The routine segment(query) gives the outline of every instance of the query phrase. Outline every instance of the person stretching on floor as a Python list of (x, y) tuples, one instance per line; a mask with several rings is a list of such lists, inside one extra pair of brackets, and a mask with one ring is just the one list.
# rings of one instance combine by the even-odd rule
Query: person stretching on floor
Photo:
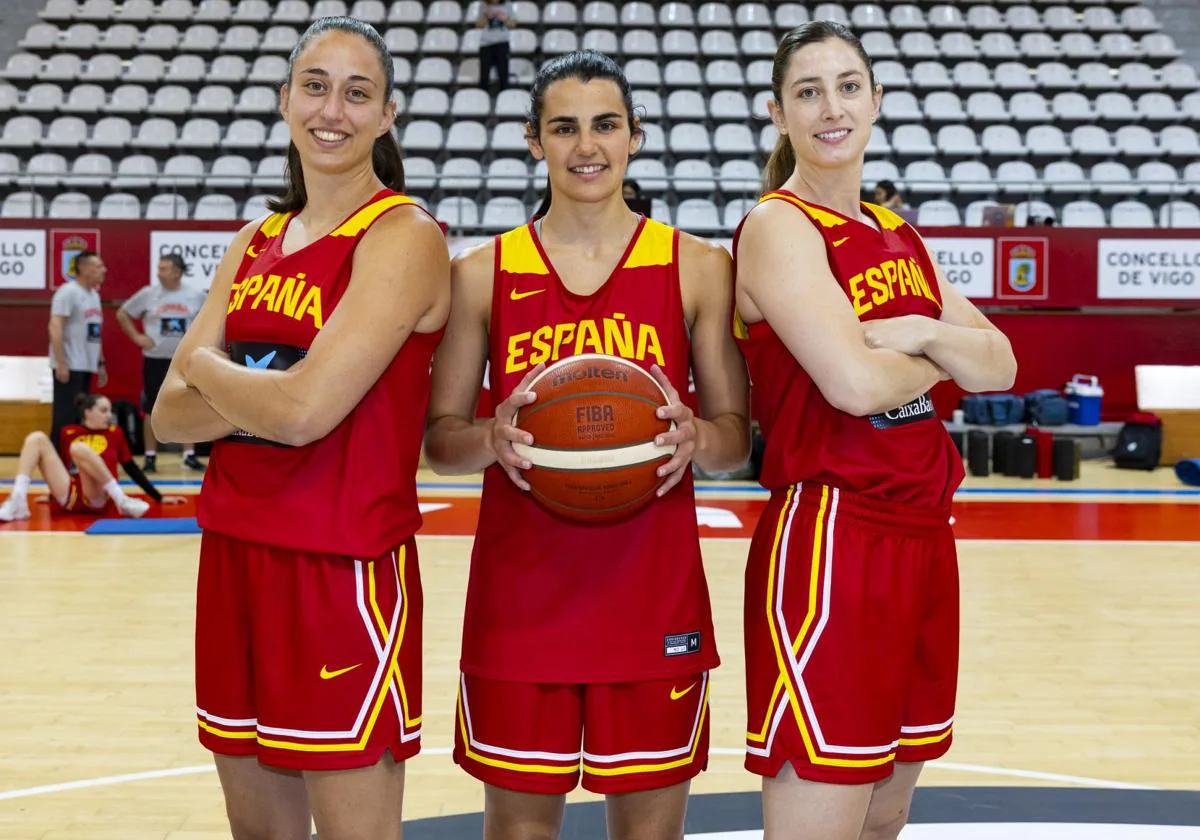
[[(0, 507), (0, 522), (28, 519), (31, 515), (28, 499), (28, 491), (34, 469), (39, 469), (48, 486), (53, 511), (57, 513), (82, 513), (102, 516), (115, 514), (135, 518), (143, 516), (149, 508), (149, 502), (125, 495), (115, 476), (118, 463), (143, 491), (156, 502), (176, 503), (182, 500), (177, 497), (164, 497), (149, 481), (135, 461), (123, 433), (112, 422), (112, 405), (105, 396), (94, 394), (78, 395), (76, 402), (82, 416), (82, 424), (66, 426), (62, 432), (62, 457), (55, 450), (48, 436), (40, 431), (29, 433), (23, 444), (11, 495)], [(66, 465), (73, 461), (79, 471), (74, 475), (70, 474)]]

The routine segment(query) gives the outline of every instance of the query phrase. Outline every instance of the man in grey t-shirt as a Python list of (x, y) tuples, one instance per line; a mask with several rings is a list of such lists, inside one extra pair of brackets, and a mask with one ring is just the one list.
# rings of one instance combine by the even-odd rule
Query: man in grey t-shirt
[(57, 449), (61, 428), (79, 421), (76, 399), (80, 394), (90, 393), (94, 376), (98, 375), (96, 384), (102, 388), (108, 381), (101, 341), (103, 317), (98, 289), (103, 284), (107, 269), (101, 257), (93, 251), (83, 251), (75, 259), (76, 279), (61, 286), (53, 295), (49, 322), (50, 360), (54, 376), (51, 440)]
[[(206, 296), (204, 291), (182, 284), (187, 265), (178, 253), (168, 253), (160, 259), (157, 268), (158, 283), (145, 286), (128, 299), (117, 312), (116, 318), (121, 328), (144, 352), (142, 406), (147, 418), (143, 430), (145, 445), (144, 473), (156, 472), (156, 441), (149, 418), (179, 342), (200, 311)], [(184, 446), (183, 465), (186, 469), (202, 470), (204, 466), (190, 446)], [(134, 319), (142, 319), (142, 330), (137, 329)]]

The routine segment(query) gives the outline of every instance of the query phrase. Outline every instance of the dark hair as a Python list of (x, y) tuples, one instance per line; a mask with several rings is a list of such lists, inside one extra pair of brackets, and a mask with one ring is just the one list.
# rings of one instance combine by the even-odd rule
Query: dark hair
[(84, 260), (91, 258), (97, 258), (100, 256), (97, 252), (89, 250), (84, 250), (77, 254), (74, 261), (77, 274)]
[(623, 188), (626, 187), (632, 188), (638, 198), (641, 196), (641, 190), (640, 185), (635, 179), (626, 179), (623, 184)]
[(84, 393), (76, 396), (75, 403), (77, 409), (80, 417), (82, 418), (84, 413), (92, 409), (102, 399), (106, 399), (105, 395), (92, 393)]
[[(580, 50), (561, 55), (544, 64), (535, 77), (531, 89), (529, 111), (526, 116), (526, 137), (530, 139), (540, 138), (540, 122), (546, 92), (551, 85), (561, 80), (574, 79), (586, 83), (596, 79), (604, 79), (614, 82), (618, 87), (623, 98), (631, 131), (634, 135), (644, 137), (641, 127), (634, 121), (638, 115), (633, 103), (631, 87), (622, 69), (611, 57), (593, 50)], [(541, 207), (535, 212), (535, 217), (545, 216), (550, 208), (552, 197), (550, 184), (548, 179)]]
[(186, 274), (186, 264), (181, 255), (177, 252), (169, 252), (160, 256), (160, 261), (166, 261), (172, 263), (181, 274)]
[(887, 200), (889, 200), (898, 194), (898, 190), (896, 185), (893, 181), (885, 179), (877, 182), (875, 189), (882, 189)]
[[(843, 41), (856, 50), (866, 67), (872, 92), (876, 86), (871, 60), (858, 37), (847, 26), (831, 21), (812, 21), (794, 28), (781, 39), (774, 58), (772, 72), (772, 92), (777, 106), (782, 106), (782, 90), (788, 68), (793, 54), (803, 47), (836, 38)], [(780, 135), (764, 169), (763, 184), (765, 192), (777, 189), (793, 174), (796, 162), (790, 139), (784, 135)]]
[[(386, 79), (385, 97), (391, 97), (394, 84), (394, 66), (386, 43), (373, 26), (357, 19), (331, 16), (316, 19), (303, 34), (289, 56), (287, 84), (291, 84), (295, 61), (314, 39), (330, 31), (337, 31), (357, 35), (368, 41), (375, 50)], [(389, 189), (402, 192), (405, 186), (402, 153), (393, 131), (389, 130), (375, 139), (372, 155), (372, 161), (375, 174)], [(304, 208), (308, 200), (300, 155), (294, 143), (289, 142), (286, 164), (287, 189), (283, 197), (269, 199), (266, 206), (274, 212), (296, 212)]]

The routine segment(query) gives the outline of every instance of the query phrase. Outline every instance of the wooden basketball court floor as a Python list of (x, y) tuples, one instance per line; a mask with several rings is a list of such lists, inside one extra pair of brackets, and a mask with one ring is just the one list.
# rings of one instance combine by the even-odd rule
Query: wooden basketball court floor
[[(1168, 470), (1136, 474), (1087, 461), (1080, 483), (969, 478), (955, 508), (962, 578), (962, 666), (955, 746), (948, 757), (926, 769), (921, 785), (1200, 789), (1200, 491), (1180, 486)], [(192, 621), (199, 536), (93, 536), (50, 529), (43, 504), (31, 524), (0, 525), (0, 837), (4, 840), (221, 840), (230, 837), (209, 755), (196, 744), (192, 687)], [(450, 760), (458, 647), (478, 482), (420, 476), (427, 526), (418, 541), (426, 601), (423, 754), (410, 763), (405, 812), (412, 819), (482, 810), (482, 789)], [(710, 769), (693, 784), (694, 793), (756, 791), (759, 781), (742, 770), (744, 727), (741, 652), (742, 573), (748, 538), (765, 495), (751, 484), (703, 484), (698, 493), (706, 565), (724, 664), (714, 673)], [(194, 475), (173, 474), (169, 454), (159, 482), (167, 492), (195, 493)], [(12, 477), (13, 459), (0, 459), (0, 476)], [(191, 515), (191, 505), (161, 511), (168, 516)]]

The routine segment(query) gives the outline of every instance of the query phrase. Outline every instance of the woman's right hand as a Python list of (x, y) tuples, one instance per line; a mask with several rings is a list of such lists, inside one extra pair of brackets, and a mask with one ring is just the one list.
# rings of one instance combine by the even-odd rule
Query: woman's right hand
[(513, 425), (513, 419), (519, 409), (535, 401), (536, 394), (528, 390), (530, 383), (546, 367), (543, 363), (530, 370), (508, 397), (497, 406), (489, 434), (489, 442), (497, 462), (516, 486), (528, 492), (531, 488), (519, 471), (533, 467), (531, 462), (517, 454), (513, 448), (512, 443), (533, 444), (533, 436)]

